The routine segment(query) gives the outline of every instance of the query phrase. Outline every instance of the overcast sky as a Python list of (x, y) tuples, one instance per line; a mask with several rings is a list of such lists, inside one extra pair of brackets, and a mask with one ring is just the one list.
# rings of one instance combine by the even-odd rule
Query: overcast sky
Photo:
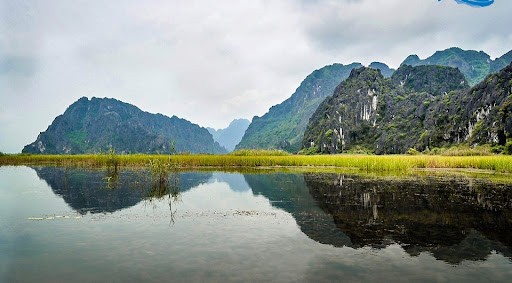
[(23, 146), (34, 141), (39, 133), (46, 130), (56, 116), (62, 114), (69, 105), (81, 97), (112, 97), (135, 105), (145, 111), (184, 118), (200, 125), (223, 129), (235, 118), (249, 118), (266, 113), (269, 107), (287, 99), (310, 72), (329, 64), (359, 62), (367, 65), (373, 61), (380, 61), (396, 68), (409, 54), (418, 54), (422, 59), (436, 52), (456, 45), (464, 49), (483, 50), (494, 58), (512, 49), (511, 17), (512, 1), (496, 0), (493, 5), (483, 8), (470, 7), (452, 0), (267, 0), (107, 1), (43, 1), (0, 0), (0, 152), (20, 152)]

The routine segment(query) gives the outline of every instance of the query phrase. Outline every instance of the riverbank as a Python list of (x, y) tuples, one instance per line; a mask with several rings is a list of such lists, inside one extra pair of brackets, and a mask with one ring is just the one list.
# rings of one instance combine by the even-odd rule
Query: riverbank
[(124, 167), (142, 167), (147, 166), (150, 160), (157, 160), (171, 164), (177, 167), (189, 168), (206, 167), (232, 168), (247, 167), (325, 167), (348, 168), (371, 172), (404, 171), (414, 169), (469, 169), (488, 170), (501, 173), (512, 173), (512, 156), (501, 155), (483, 156), (449, 156), (427, 155), (346, 155), (297, 155), (267, 156), (263, 155), (255, 156), (221, 155), (146, 155), (142, 154), (124, 155), (100, 154), (72, 155), (4, 155), (0, 156), (0, 165), (45, 165), (91, 167), (115, 166)]

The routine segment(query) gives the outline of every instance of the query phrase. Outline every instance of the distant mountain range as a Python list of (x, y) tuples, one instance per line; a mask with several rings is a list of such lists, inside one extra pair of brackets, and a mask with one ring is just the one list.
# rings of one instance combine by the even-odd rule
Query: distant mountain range
[(133, 153), (168, 153), (172, 143), (178, 152), (204, 153), (222, 153), (236, 149), (281, 149), (291, 152), (297, 152), (302, 149), (314, 152), (331, 153), (344, 151), (354, 146), (362, 146), (378, 153), (400, 153), (411, 147), (421, 149), (463, 142), (476, 143), (500, 143), (512, 137), (507, 96), (510, 92), (508, 73), (512, 59), (512, 50), (493, 61), (487, 53), (453, 48), (436, 52), (425, 60), (411, 54), (402, 63), (399, 69), (395, 70), (383, 63), (373, 62), (366, 69), (359, 63), (329, 65), (314, 71), (303, 80), (291, 97), (272, 107), (261, 117), (255, 116), (250, 123), (246, 120), (235, 120), (225, 129), (206, 129), (174, 116), (170, 118), (161, 114), (149, 114), (134, 106), (114, 99), (82, 98), (73, 104), (30, 144), (24, 147), (23, 153), (80, 153), (103, 152), (112, 147), (118, 152)]
[(250, 121), (246, 119), (236, 119), (231, 122), (227, 128), (215, 130), (215, 129), (208, 127), (207, 129), (213, 137), (213, 139), (226, 149), (228, 151), (234, 151), (235, 147), (241, 140), (244, 134), (250, 123)]
[[(319, 105), (325, 98), (333, 95), (334, 90), (338, 84), (345, 80), (353, 69), (363, 67), (358, 62), (346, 66), (339, 64), (326, 66), (310, 74), (301, 84), (292, 96), (280, 104), (271, 107), (267, 113), (261, 117), (254, 117), (252, 122), (237, 148), (283, 149), (292, 152), (297, 152), (301, 147), (299, 140), (303, 138), (309, 120)], [(459, 48), (451, 48), (438, 52), (422, 61), (417, 55), (409, 55), (400, 66), (438, 65), (458, 68), (461, 72), (470, 86), (477, 84), (489, 74), (500, 70), (512, 62), (512, 51), (492, 61), (489, 55), (481, 51), (463, 50)], [(385, 63), (373, 62), (368, 67), (378, 69), (385, 78), (390, 78), (396, 70), (389, 68)]]
[(68, 107), (66, 111), (55, 119), (45, 132), (40, 133), (35, 142), (24, 147), (22, 153), (70, 154), (104, 152), (112, 148), (121, 153), (169, 153), (172, 142), (177, 152), (206, 153), (223, 153), (227, 151), (214, 141), (212, 135), (204, 128), (185, 120), (174, 116), (170, 118), (161, 114), (153, 114), (145, 112), (134, 106), (114, 99), (104, 98), (94, 98), (90, 99), (83, 97)]
[(424, 65), (434, 65), (447, 66), (457, 68), (464, 74), (467, 79), (470, 86), (473, 86), (482, 81), (489, 74), (500, 70), (512, 62), (512, 51), (511, 51), (492, 61), (488, 54), (482, 51), (464, 50), (454, 47), (441, 51), (437, 51), (431, 56), (423, 60), (422, 60), (416, 55), (411, 55), (406, 58), (401, 65), (409, 65), (413, 66)]

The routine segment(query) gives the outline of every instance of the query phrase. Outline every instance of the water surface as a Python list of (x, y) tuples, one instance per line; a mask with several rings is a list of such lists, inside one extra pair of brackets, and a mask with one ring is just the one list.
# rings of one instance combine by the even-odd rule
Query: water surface
[(164, 281), (270, 281), (374, 281), (507, 282), (512, 274), (511, 248), (512, 196), (510, 185), (462, 176), (393, 178), (331, 173), (262, 173), (183, 172), (170, 174), (168, 183), (163, 187), (155, 186), (147, 172), (125, 171), (115, 175), (108, 171), (49, 167), (0, 167), (0, 281), (5, 282)]

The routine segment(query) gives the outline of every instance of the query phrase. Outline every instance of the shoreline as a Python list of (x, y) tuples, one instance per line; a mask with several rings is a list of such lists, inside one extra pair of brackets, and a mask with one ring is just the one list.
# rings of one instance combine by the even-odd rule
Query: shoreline
[(476, 173), (512, 173), (512, 156), (504, 155), (476, 156), (451, 156), (429, 155), (314, 155), (286, 155), (282, 156), (260, 155), (243, 156), (229, 155), (146, 155), (140, 154), (122, 155), (89, 154), (77, 155), (4, 155), (0, 156), (0, 166), (19, 165), (39, 165), (85, 167), (89, 168), (115, 166), (122, 168), (143, 168), (148, 166), (149, 161), (157, 161), (170, 166), (181, 168), (209, 168), (230, 169), (253, 168), (289, 168), (302, 170), (339, 169), (369, 172), (433, 171), (464, 171)]

